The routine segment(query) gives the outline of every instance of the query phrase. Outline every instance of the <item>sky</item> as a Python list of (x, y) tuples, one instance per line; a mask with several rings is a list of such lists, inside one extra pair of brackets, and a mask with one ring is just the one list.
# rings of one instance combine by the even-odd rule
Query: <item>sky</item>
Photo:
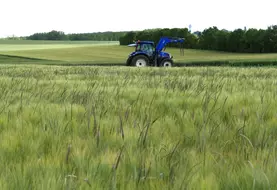
[(0, 0), (0, 37), (14, 36), (26, 36), (38, 32), (48, 32), (52, 30), (58, 30), (67, 33), (99, 32), (108, 31), (121, 31), (140, 30), (154, 28), (181, 28), (188, 27), (191, 23), (192, 31), (203, 30), (211, 26), (216, 26), (221, 29), (233, 30), (237, 28), (267, 28), (268, 26), (277, 24), (277, 13), (274, 0), (251, 0), (189, 0), (140, 0), (136, 1), (132, 0)]

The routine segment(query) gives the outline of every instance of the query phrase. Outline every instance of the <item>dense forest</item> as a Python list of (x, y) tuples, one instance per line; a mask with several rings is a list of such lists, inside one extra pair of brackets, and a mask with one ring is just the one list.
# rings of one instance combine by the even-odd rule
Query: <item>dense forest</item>
[(25, 39), (30, 40), (63, 40), (78, 41), (82, 40), (82, 41), (86, 40), (97, 41), (119, 41), (119, 38), (123, 36), (126, 32), (105, 32), (85, 33), (79, 33), (67, 34), (63, 33), (65, 32), (52, 30), (53, 31), (42, 33), (36, 33), (29, 36), (25, 37)]
[[(211, 27), (206, 29), (201, 32), (200, 31), (192, 33), (186, 28), (162, 29), (147, 30), (135, 32), (127, 32), (124, 36), (120, 37), (120, 45), (126, 45), (132, 43), (136, 40), (153, 40), (156, 44), (161, 36), (176, 37), (180, 37), (185, 38), (185, 43), (184, 47), (192, 49), (214, 50), (223, 51), (233, 52), (250, 53), (268, 53), (277, 52), (277, 25), (271, 26), (266, 29), (256, 29), (252, 28), (248, 29), (236, 29), (232, 31), (223, 30), (225, 29), (220, 30), (216, 27)], [(169, 46), (178, 46), (173, 44)]]
[[(36, 33), (24, 38), (28, 40), (69, 40), (73, 41), (82, 40), (105, 41), (119, 41), (121, 45), (126, 45), (132, 43), (137, 40), (150, 40), (156, 42), (163, 36), (185, 38), (184, 48), (194, 49), (213, 50), (233, 52), (252, 53), (270, 53), (277, 52), (277, 25), (269, 26), (269, 27), (266, 29), (256, 29), (252, 28), (248, 29), (241, 29), (239, 28), (232, 31), (229, 31), (222, 29), (221, 30), (214, 26), (201, 31), (191, 33), (187, 28), (176, 28), (170, 29), (166, 28), (158, 29), (149, 29), (141, 31), (104, 32), (71, 34), (66, 34), (63, 32), (54, 30), (49, 32), (41, 33)], [(172, 47), (177, 47), (177, 44), (168, 44)]]

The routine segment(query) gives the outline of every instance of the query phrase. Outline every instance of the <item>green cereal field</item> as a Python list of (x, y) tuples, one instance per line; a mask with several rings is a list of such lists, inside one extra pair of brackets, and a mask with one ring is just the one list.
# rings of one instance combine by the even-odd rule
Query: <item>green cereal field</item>
[[(2, 40), (0, 46), (0, 189), (113, 189), (158, 189), (204, 189), (213, 190), (222, 189), (226, 190), (249, 189), (277, 189), (277, 154), (276, 150), (277, 128), (277, 71), (275, 67), (193, 67), (147, 68), (126, 67), (122, 66), (132, 48), (119, 46), (114, 42), (71, 42), (16, 42)], [(277, 54), (240, 54), (193, 50), (185, 50), (185, 56), (180, 56), (178, 49), (169, 49), (177, 63), (189, 63), (196, 61), (223, 61), (227, 59), (237, 61), (255, 61), (276, 60)], [(118, 64), (118, 66), (92, 66), (99, 63), (104, 64)]]

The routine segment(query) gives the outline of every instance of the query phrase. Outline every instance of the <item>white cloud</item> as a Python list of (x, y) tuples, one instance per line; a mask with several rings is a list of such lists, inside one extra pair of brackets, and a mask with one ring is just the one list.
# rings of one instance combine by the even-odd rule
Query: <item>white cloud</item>
[(250, 27), (265, 28), (270, 25), (274, 25), (277, 14), (274, 10), (274, 0), (268, 0), (259, 1), (241, 0), (200, 0), (196, 1), (180, 0), (140, 0), (136, 1), (120, 0), (66, 0), (0, 0), (0, 37), (12, 35), (29, 35), (38, 32), (46, 32), (53, 29), (63, 31), (67, 33), (80, 32), (114, 31), (129, 30), (136, 30), (161, 27), (187, 27), (192, 23), (192, 30), (201, 30), (211, 26), (215, 26), (232, 30), (236, 28)]

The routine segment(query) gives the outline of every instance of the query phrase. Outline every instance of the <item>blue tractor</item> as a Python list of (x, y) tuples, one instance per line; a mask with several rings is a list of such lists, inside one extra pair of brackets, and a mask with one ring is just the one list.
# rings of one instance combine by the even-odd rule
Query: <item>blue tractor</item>
[(173, 56), (169, 55), (171, 54), (163, 51), (168, 43), (180, 43), (180, 52), (184, 55), (182, 43), (184, 42), (184, 39), (182, 38), (162, 37), (155, 48), (154, 43), (153, 41), (139, 41), (139, 39), (136, 43), (127, 45), (130, 47), (135, 47), (135, 51), (130, 54), (126, 62), (126, 65), (129, 66), (144, 67), (148, 66), (163, 67), (172, 67), (173, 65)]

